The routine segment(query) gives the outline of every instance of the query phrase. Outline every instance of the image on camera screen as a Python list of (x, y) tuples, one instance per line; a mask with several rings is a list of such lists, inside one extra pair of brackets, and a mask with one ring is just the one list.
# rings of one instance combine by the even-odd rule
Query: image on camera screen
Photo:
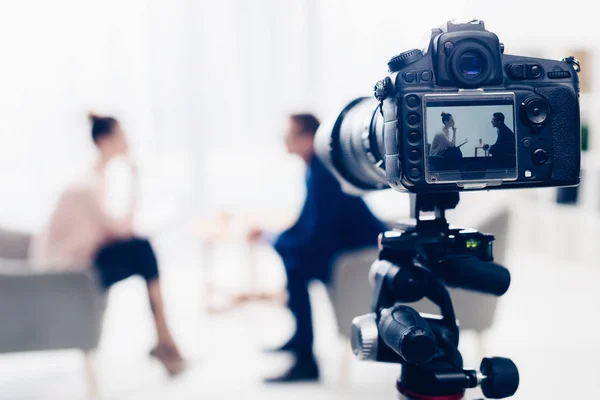
[(514, 95), (504, 95), (497, 98), (474, 98), (464, 99), (459, 96), (448, 95), (429, 98), (424, 95), (425, 129), (426, 140), (425, 145), (427, 180), (430, 183), (499, 180), (513, 180), (517, 178), (517, 161), (514, 110)]

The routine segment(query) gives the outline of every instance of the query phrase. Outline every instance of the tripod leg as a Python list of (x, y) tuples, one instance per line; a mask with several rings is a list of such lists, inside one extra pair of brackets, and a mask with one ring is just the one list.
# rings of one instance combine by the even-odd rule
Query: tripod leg
[(486, 336), (487, 331), (482, 331), (480, 332), (476, 332), (475, 339), (476, 343), (477, 355), (477, 359), (480, 359), (486, 356)]
[(350, 381), (352, 365), (352, 354), (350, 340), (342, 335), (341, 337), (342, 349), (342, 353), (340, 359), (339, 374), (339, 378), (338, 385), (342, 388), (348, 388), (350, 385)]
[(91, 400), (97, 397), (98, 391), (96, 373), (94, 363), (91, 352), (86, 352), (84, 355), (84, 363), (86, 379), (88, 396)]

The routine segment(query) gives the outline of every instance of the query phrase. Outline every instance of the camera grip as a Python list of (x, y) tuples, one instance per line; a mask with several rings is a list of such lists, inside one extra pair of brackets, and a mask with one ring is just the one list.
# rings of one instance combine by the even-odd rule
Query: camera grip
[(581, 146), (580, 140), (580, 123), (577, 94), (572, 87), (560, 86), (562, 87), (538, 87), (534, 91), (545, 98), (549, 103), (552, 110), (552, 116), (550, 125), (552, 132), (552, 152), (554, 159), (552, 165), (552, 179), (556, 181), (563, 181), (568, 182), (577, 180), (579, 178)]

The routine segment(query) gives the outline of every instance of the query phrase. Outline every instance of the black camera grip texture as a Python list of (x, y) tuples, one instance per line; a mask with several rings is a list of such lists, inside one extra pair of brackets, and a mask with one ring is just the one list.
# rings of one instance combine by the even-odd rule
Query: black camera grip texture
[(552, 113), (550, 122), (553, 135), (553, 145), (552, 152), (553, 156), (552, 167), (552, 179), (558, 181), (570, 181), (575, 180), (579, 177), (580, 163), (580, 151), (581, 147), (580, 138), (580, 125), (577, 94), (573, 88), (564, 86), (560, 87), (539, 87), (535, 89), (536, 93), (547, 99), (550, 104)]
[(437, 271), (440, 274), (447, 285), (449, 286), (497, 296), (501, 296), (509, 289), (511, 278), (509, 271), (504, 267), (498, 264), (491, 262), (484, 262), (474, 257), (466, 259), (450, 260), (442, 263)]

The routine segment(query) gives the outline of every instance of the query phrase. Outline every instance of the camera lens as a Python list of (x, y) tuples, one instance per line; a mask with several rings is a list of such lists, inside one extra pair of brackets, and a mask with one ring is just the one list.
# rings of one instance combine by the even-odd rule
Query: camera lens
[(468, 51), (461, 55), (458, 61), (459, 72), (467, 78), (474, 78), (481, 74), (484, 68), (484, 61), (482, 55), (477, 52), (472, 51)]
[(356, 194), (366, 190), (376, 190), (389, 187), (386, 178), (383, 159), (385, 152), (383, 137), (383, 119), (377, 100), (370, 98), (360, 98), (353, 101), (345, 107), (335, 120), (328, 121), (322, 124), (317, 133), (315, 140), (315, 149), (318, 156), (341, 180), (346, 191), (352, 190)]

